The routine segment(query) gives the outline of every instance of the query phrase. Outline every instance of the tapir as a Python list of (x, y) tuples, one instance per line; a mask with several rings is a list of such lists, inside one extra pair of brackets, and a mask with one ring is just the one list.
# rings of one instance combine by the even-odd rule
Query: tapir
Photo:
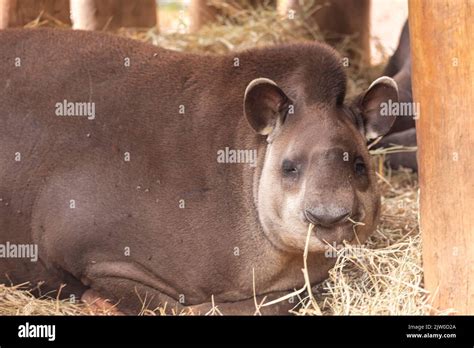
[[(384, 76), (391, 76), (396, 82), (398, 87), (399, 97), (399, 105), (410, 106), (405, 108), (405, 112), (397, 116), (395, 121), (387, 135), (378, 143), (376, 147), (390, 147), (395, 145), (399, 145), (407, 147), (413, 147), (417, 146), (416, 137), (415, 120), (419, 111), (414, 103), (412, 94), (411, 71), (410, 42), (408, 21), (406, 21), (401, 32), (398, 46), (394, 53), (389, 60), (383, 72)], [(418, 171), (417, 163), (416, 152), (399, 152), (386, 155), (388, 163), (394, 170), (402, 166)]]
[[(117, 304), (122, 313), (137, 314), (142, 307), (187, 310), (204, 315), (213, 305), (225, 314), (254, 314), (257, 303), (266, 303), (303, 286), (303, 251), (307, 247), (307, 270), (312, 286), (325, 279), (335, 259), (326, 252), (344, 242), (363, 243), (377, 226), (380, 210), (380, 199), (366, 141), (388, 132), (395, 118), (380, 116), (380, 104), (398, 100), (397, 84), (389, 77), (379, 78), (355, 100), (345, 101), (346, 75), (339, 56), (331, 47), (315, 42), (266, 47), (220, 55), (181, 53), (102, 33), (46, 29), (9, 29), (0, 32), (0, 244), (37, 246), (38, 258), (0, 257), (0, 282), (17, 284), (28, 281), (34, 288), (40, 281), (42, 294), (66, 284), (60, 295), (80, 297), (92, 292)], [(261, 306), (261, 314), (288, 314), (289, 300), (273, 306)], [(308, 236), (310, 223), (315, 227)]]

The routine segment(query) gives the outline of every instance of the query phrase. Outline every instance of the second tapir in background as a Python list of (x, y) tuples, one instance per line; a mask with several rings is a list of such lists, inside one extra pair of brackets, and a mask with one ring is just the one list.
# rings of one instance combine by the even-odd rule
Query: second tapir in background
[[(400, 37), (398, 47), (385, 68), (383, 75), (392, 77), (397, 82), (399, 95), (399, 101), (398, 110), (403, 111), (397, 117), (388, 135), (379, 142), (376, 147), (382, 147), (386, 148), (395, 145), (400, 145), (408, 147), (416, 146), (416, 138), (415, 121), (418, 111), (415, 103), (413, 103), (411, 80), (411, 66), (410, 49), (409, 26), (407, 20), (403, 27)], [(416, 152), (399, 152), (386, 155), (387, 161), (392, 168), (396, 169), (402, 166), (417, 171), (417, 165)]]

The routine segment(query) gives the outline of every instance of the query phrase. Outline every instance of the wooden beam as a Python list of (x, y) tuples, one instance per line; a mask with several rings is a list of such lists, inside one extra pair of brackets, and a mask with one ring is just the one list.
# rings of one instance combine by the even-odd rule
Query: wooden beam
[(138, 27), (145, 28), (158, 27), (157, 6), (155, 0), (95, 0), (97, 10), (96, 15), (98, 28), (116, 29), (122, 27)]
[(71, 24), (71, 12), (74, 19), (73, 25), (75, 29), (101, 30), (106, 29), (116, 29), (122, 27), (139, 27), (148, 28), (157, 26), (158, 20), (155, 0), (41, 0), (0, 0), (0, 28), (11, 27), (20, 27), (34, 20), (43, 12), (66, 24)]
[(98, 24), (96, 14), (97, 10), (95, 0), (70, 0), (70, 6), (72, 25), (73, 29), (88, 30), (98, 30)]
[(21, 27), (30, 22), (38, 18), (42, 12), (64, 23), (68, 24), (70, 23), (69, 16), (69, 0), (0, 0), (0, 28), (13, 27)]
[(348, 50), (352, 65), (359, 66), (367, 66), (370, 62), (370, 22), (371, 0), (314, 0), (310, 1), (304, 0), (287, 0), (287, 11), (291, 9), (295, 11), (297, 16), (304, 16), (305, 11), (313, 12), (311, 17), (307, 18), (308, 25), (313, 26), (324, 33), (325, 39), (329, 44), (336, 46), (346, 40), (347, 36), (351, 36), (354, 47)]
[(454, 308), (459, 314), (474, 314), (474, 113), (474, 60), (472, 20), (474, 13), (474, 0), (461, 1), (443, 0), (430, 1), (420, 0), (410, 0), (409, 5), (409, 18), (413, 76), (414, 100), (420, 103), (420, 117), (417, 123), (417, 131), (420, 190), (420, 219), (423, 244), (423, 263), (426, 288), (434, 294), (435, 306), (441, 309)]
[(11, 20), (10, 17), (11, 19), (12, 8), (16, 5), (12, 2), (15, 0), (0, 0), (0, 29), (4, 29), (8, 27)]
[[(236, 13), (243, 9), (256, 8), (263, 6), (267, 8), (272, 6), (276, 11), (277, 4), (277, 0), (231, 0), (227, 1), (217, 0), (191, 0), (189, 10), (191, 16), (190, 31), (195, 32), (205, 25), (216, 21), (218, 16), (224, 16), (230, 18)], [(213, 6), (218, 5), (220, 6)]]

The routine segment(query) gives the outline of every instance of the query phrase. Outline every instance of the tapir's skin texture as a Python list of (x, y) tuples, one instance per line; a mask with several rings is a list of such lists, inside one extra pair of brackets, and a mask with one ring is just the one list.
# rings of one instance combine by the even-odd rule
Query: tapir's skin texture
[[(315, 284), (325, 278), (335, 259), (324, 255), (328, 243), (341, 243), (343, 239), (364, 241), (376, 227), (380, 203), (363, 133), (374, 128), (361, 112), (366, 104), (344, 106), (346, 76), (335, 52), (322, 44), (312, 43), (257, 49), (221, 56), (211, 56), (180, 53), (109, 35), (76, 31), (11, 29), (0, 32), (0, 243), (38, 244), (39, 260), (0, 258), (0, 283), (43, 282), (42, 293), (67, 283), (61, 294), (80, 296), (88, 288), (113, 301), (119, 301), (119, 309), (127, 313), (138, 313), (142, 305), (138, 295), (151, 308), (167, 302), (169, 308), (198, 308), (202, 314), (214, 295), (214, 303), (226, 314), (252, 314), (254, 310), (253, 273), (257, 300), (267, 295), (271, 298), (303, 286), (303, 249), (309, 222), (304, 211), (327, 216), (348, 210), (351, 216), (366, 225), (355, 227), (347, 220), (336, 226), (317, 225), (309, 243), (308, 265), (311, 282)], [(261, 133), (250, 127), (262, 121), (252, 113), (263, 108), (259, 103), (271, 103), (277, 89), (284, 92), (295, 108), (285, 118), (273, 119)], [(217, 152), (227, 147), (234, 149), (255, 149), (259, 155), (256, 165), (217, 162)], [(64, 101), (95, 103), (95, 118), (56, 116), (56, 105)], [(365, 104), (385, 91), (394, 91), (390, 84), (378, 83), (363, 99)], [(261, 309), (264, 314), (288, 313), (286, 300), (283, 305)], [(295, 162), (299, 172), (286, 168), (285, 177), (281, 176), (281, 163), (289, 158)], [(262, 82), (246, 89), (252, 81), (262, 77), (271, 79), (277, 84)], [(350, 159), (342, 160), (345, 151)], [(19, 152), (22, 160), (14, 161)]]

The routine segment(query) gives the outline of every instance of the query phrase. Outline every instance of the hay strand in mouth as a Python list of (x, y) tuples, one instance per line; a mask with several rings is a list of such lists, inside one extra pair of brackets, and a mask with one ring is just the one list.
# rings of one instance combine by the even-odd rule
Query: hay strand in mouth
[(305, 286), (308, 293), (308, 296), (311, 302), (311, 304), (316, 315), (322, 315), (321, 311), (314, 297), (312, 292), (312, 288), (309, 276), (308, 269), (307, 260), (309, 249), (309, 242), (311, 234), (314, 228), (314, 224), (310, 223), (308, 229), (305, 245), (304, 253), (303, 257), (304, 263), (304, 268), (302, 269), (304, 276), (305, 282)]

